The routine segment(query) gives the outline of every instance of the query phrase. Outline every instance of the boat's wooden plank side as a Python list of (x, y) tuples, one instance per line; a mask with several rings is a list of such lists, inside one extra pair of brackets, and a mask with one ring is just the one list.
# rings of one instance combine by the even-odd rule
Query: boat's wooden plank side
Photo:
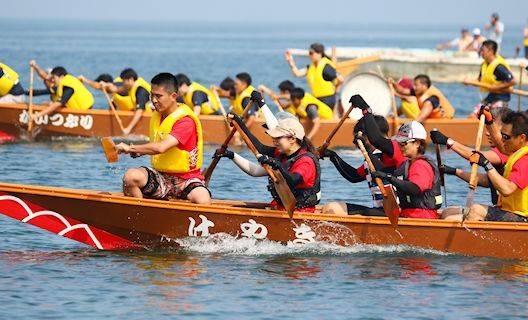
[[(121, 135), (121, 131), (115, 117), (107, 110), (89, 110), (85, 111), (67, 110), (60, 110), (57, 114), (38, 121), (35, 129), (39, 136), (58, 136), (100, 137)], [(426, 130), (438, 129), (462, 144), (472, 145), (478, 129), (478, 121), (474, 119), (430, 119), (424, 123)], [(0, 130), (15, 136), (20, 135), (27, 123), (27, 105), (13, 105), (5, 104), (0, 106)], [(229, 131), (222, 116), (200, 116), (204, 132), (204, 141), (209, 143), (220, 144), (224, 141)], [(338, 133), (332, 140), (331, 146), (354, 147), (352, 139), (355, 121), (347, 120), (343, 125)], [(337, 120), (322, 120), (319, 131), (312, 140), (315, 145), (320, 145), (337, 124)], [(251, 130), (257, 138), (266, 143), (272, 143), (261, 124), (265, 122), (259, 118), (252, 126)], [(148, 127), (151, 115), (144, 115), (131, 135), (148, 136)], [(119, 111), (120, 118), (126, 123), (131, 120), (134, 112), (124, 111)], [(394, 134), (395, 130), (392, 117), (388, 119), (391, 130), (390, 135)], [(312, 125), (306, 121), (302, 121), (308, 133)], [(45, 107), (36, 106), (34, 110), (41, 110)], [(487, 139), (483, 139), (483, 145), (488, 145)], [(399, 119), (400, 124), (406, 119)]]
[[(524, 224), (491, 222), (467, 222), (464, 228), (458, 223), (450, 221), (417, 219), (401, 219), (397, 229), (393, 228), (386, 217), (336, 216), (317, 214), (296, 213), (292, 222), (286, 212), (249, 208), (234, 207), (237, 203), (224, 202), (220, 205), (200, 206), (186, 202), (172, 201), (140, 200), (109, 194), (103, 194), (93, 191), (0, 184), (1, 193), (21, 200), (29, 206), (43, 208), (130, 242), (136, 245), (151, 246), (175, 245), (175, 240), (190, 236), (203, 237), (218, 233), (225, 233), (237, 237), (252, 237), (258, 239), (266, 239), (285, 243), (289, 242), (298, 244), (322, 241), (348, 246), (359, 244), (390, 245), (407, 245), (468, 255), (528, 259), (528, 226)], [(0, 212), (6, 214), (5, 202), (0, 200)]]

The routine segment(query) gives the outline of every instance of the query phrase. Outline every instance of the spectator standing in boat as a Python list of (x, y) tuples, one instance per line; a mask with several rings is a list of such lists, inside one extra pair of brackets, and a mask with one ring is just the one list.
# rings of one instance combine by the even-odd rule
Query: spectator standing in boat
[(523, 38), (524, 38), (523, 42), (524, 50), (524, 55), (525, 59), (528, 59), (528, 22), (523, 29)]
[(393, 79), (389, 79), (390, 84), (393, 86), (397, 94), (402, 96), (402, 102), (404, 101), (408, 103), (402, 103), (401, 112), (408, 118), (413, 119), (419, 122), (423, 122), (429, 118), (452, 118), (455, 112), (454, 109), (449, 101), (445, 96), (436, 86), (432, 85), (430, 78), (426, 75), (421, 74), (416, 76), (414, 79), (412, 88), (406, 88), (396, 83)]
[(184, 103), (193, 109), (197, 115), (203, 114), (204, 115), (208, 115), (219, 114), (219, 103), (213, 93), (208, 89), (202, 85), (194, 81), (192, 81), (184, 74), (179, 74), (175, 75), (178, 82), (178, 95), (182, 98)]
[(123, 178), (123, 191), (126, 196), (140, 198), (167, 199), (172, 197), (182, 199), (201, 204), (211, 204), (210, 194), (204, 183), (204, 178), (201, 173), (203, 154), (203, 135), (200, 121), (191, 108), (184, 104), (178, 103), (177, 82), (176, 78), (171, 73), (160, 73), (151, 80), (151, 92), (152, 102), (156, 110), (152, 114), (149, 132), (151, 142), (141, 145), (132, 145), (121, 143), (116, 146), (118, 152), (128, 154), (135, 158), (144, 155), (151, 155), (151, 167), (132, 168), (127, 171)]
[(496, 206), (489, 206), (481, 204), (473, 204), (470, 208), (467, 216), (467, 220), (472, 221), (478, 221), (482, 220), (491, 221), (520, 222), (528, 222), (528, 175), (525, 173), (528, 172), (528, 114), (521, 112), (512, 112), (503, 118), (503, 125), (501, 130), (502, 138), (506, 151), (511, 154), (508, 159), (504, 167), (504, 171), (502, 176), (497, 170), (481, 152), (474, 151), (469, 160), (471, 164), (477, 164), (485, 169), (487, 175), (490, 182), (499, 193), (499, 198)]
[[(90, 92), (79, 79), (69, 74), (65, 68), (58, 65), (51, 70), (49, 78), (53, 87), (56, 87), (55, 94), (57, 101), (52, 101), (46, 109), (42, 111), (34, 113), (30, 115), (33, 121), (40, 117), (54, 113), (57, 110), (63, 107), (74, 110), (86, 110), (91, 108), (94, 102), (94, 98)], [(43, 70), (38, 67), (37, 63), (34, 60), (29, 63), (39, 73), (47, 74)]]
[[(333, 150), (328, 149), (321, 155), (321, 159), (329, 158), (343, 178), (352, 183), (367, 181), (369, 187), (372, 194), (373, 208), (355, 204), (342, 202), (331, 202), (326, 204), (323, 208), (323, 213), (342, 215), (346, 215), (385, 216), (383, 208), (383, 196), (378, 186), (372, 178), (370, 170), (366, 160), (362, 166), (355, 168), (347, 163)], [(379, 170), (390, 170), (394, 171), (395, 167), (389, 162), (389, 158), (379, 150), (374, 148), (366, 135), (359, 137), (359, 132), (366, 133), (365, 116), (358, 121), (354, 127), (354, 143), (356, 143), (357, 139), (361, 139), (375, 167)], [(384, 138), (388, 139), (389, 126), (385, 117), (378, 115), (374, 115), (374, 119)], [(385, 180), (383, 182), (385, 186), (391, 184)]]
[[(299, 120), (293, 117), (285, 117), (279, 120), (276, 127), (265, 132), (272, 137), (273, 146), (268, 146), (263, 144), (255, 138), (238, 116), (231, 115), (244, 131), (262, 156), (257, 160), (261, 164), (266, 164), (275, 170), (279, 170), (289, 185), (296, 199), (296, 211), (309, 212), (315, 212), (315, 206), (320, 202), (320, 167), (316, 152), (311, 142), (305, 135), (305, 131)], [(216, 151), (214, 157), (226, 157), (234, 161), (239, 168), (248, 174), (256, 177), (267, 176), (267, 172), (261, 166), (251, 162), (237, 154), (229, 150), (223, 153)], [(270, 178), (268, 188), (271, 193), (273, 200), (270, 205), (272, 209), (285, 210)], [(263, 108), (265, 103), (259, 92), (255, 91), (253, 96)]]
[[(100, 75), (95, 79), (93, 81), (89, 79), (82, 75), (78, 77), (81, 82), (87, 84), (91, 87), (96, 90), (102, 90), (104, 84), (113, 84), (118, 87), (122, 86), (123, 84), (121, 77), (114, 78), (109, 74), (104, 73)], [(128, 92), (116, 92), (112, 93), (112, 102), (117, 110), (126, 111), (134, 111), (135, 109), (133, 99), (129, 96)], [(144, 110), (148, 112), (152, 111), (150, 107), (146, 107)]]
[(291, 92), (291, 100), (293, 108), (295, 108), (296, 115), (301, 119), (309, 119), (312, 124), (310, 132), (306, 135), (308, 139), (312, 139), (318, 131), (320, 126), (320, 119), (327, 120), (333, 118), (333, 112), (331, 108), (320, 100), (310, 94), (305, 92), (302, 88), (294, 88)]
[(459, 52), (461, 52), (466, 51), (469, 45), (473, 40), (473, 39), (469, 33), (469, 30), (466, 28), (462, 28), (460, 37), (458, 37), (449, 42), (437, 45), (437, 50), (441, 51), (447, 48), (449, 48), (456, 47)]
[(0, 62), (0, 103), (25, 103), (25, 97), (24, 90), (20, 82), (18, 73), (11, 68), (5, 64)]
[(128, 135), (140, 121), (145, 111), (150, 108), (150, 103), (149, 105), (151, 88), (149, 83), (145, 81), (142, 77), (139, 77), (136, 71), (130, 68), (126, 68), (121, 72), (120, 77), (123, 85), (118, 84), (101, 82), (100, 83), (107, 91), (113, 94), (127, 94), (131, 100), (130, 111), (134, 111), (134, 115), (131, 121), (124, 129), (124, 135)]
[(258, 90), (263, 93), (268, 94), (273, 101), (280, 104), (280, 107), (285, 111), (295, 115), (296, 113), (295, 108), (291, 104), (291, 100), (290, 93), (291, 95), (291, 90), (295, 87), (293, 82), (289, 80), (284, 80), (278, 85), (279, 93), (278, 95), (270, 89), (263, 85), (258, 85)]
[(480, 28), (474, 28), (472, 32), (473, 38), (472, 36), (472, 40), (468, 45), (465, 50), (466, 51), (471, 52), (475, 52), (480, 55), (480, 50), (483, 42), (487, 39), (481, 35), (481, 31)]
[(500, 47), (502, 40), (503, 33), (505, 28), (503, 22), (499, 21), (499, 14), (497, 13), (493, 13), (490, 19), (490, 23), (485, 25), (485, 30), (490, 32), (489, 37), (489, 39), (495, 41), (499, 47)]
[(334, 64), (325, 54), (325, 49), (323, 45), (319, 43), (314, 43), (310, 45), (309, 53), (310, 65), (300, 69), (298, 69), (293, 57), (289, 51), (286, 52), (286, 60), (289, 65), (294, 76), (298, 77), (302, 77), (306, 76), (307, 82), (310, 88), (312, 95), (323, 102), (333, 110), (336, 104), (336, 94), (344, 80), (342, 76), (338, 73)]
[[(505, 59), (497, 53), (498, 47), (497, 43), (492, 40), (485, 40), (481, 47), (481, 55), (484, 60), (481, 66), (478, 81), (486, 85), (488, 87), (480, 87), (480, 92), (488, 92), (488, 94), (475, 109), (476, 114), (482, 105), (488, 105), (491, 107), (508, 107), (511, 96), (510, 91), (516, 83), (516, 82), (509, 66)], [(471, 83), (464, 81), (466, 85)]]

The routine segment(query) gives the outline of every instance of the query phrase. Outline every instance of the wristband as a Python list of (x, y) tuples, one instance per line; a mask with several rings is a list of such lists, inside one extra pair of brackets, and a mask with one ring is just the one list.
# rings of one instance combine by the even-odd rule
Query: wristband
[(494, 167), (489, 161), (485, 164), (484, 168), (486, 172), (490, 171), (490, 170), (494, 169)]

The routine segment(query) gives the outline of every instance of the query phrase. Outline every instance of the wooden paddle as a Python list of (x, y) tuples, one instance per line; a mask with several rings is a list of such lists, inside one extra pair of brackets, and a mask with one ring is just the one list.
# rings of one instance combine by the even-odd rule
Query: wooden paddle
[[(524, 70), (525, 65), (520, 65), (519, 81), (518, 86), (518, 90), (522, 90), (522, 81)], [(518, 95), (518, 112), (521, 112), (522, 110), (522, 96), (520, 95)]]
[[(466, 199), (466, 203), (462, 211), (463, 214), (462, 219), (462, 223), (466, 220), (469, 210), (470, 206), (472, 205), (478, 183), (478, 166), (480, 165), (476, 164), (472, 164), (470, 177), (469, 182), (469, 191)], [(485, 124), (485, 115), (481, 114), (479, 121), (479, 125), (476, 140), (475, 147), (475, 151), (480, 151), (482, 140), (483, 132)]]
[[(213, 172), (217, 165), (220, 160), (220, 158), (219, 157), (215, 157), (207, 168), (204, 173), (205, 182), (205, 186), (208, 186)], [(232, 128), (226, 139), (219, 149), (220, 153), (226, 152), (224, 151), (227, 150), (229, 144), (231, 140), (237, 131), (236, 128)], [(248, 113), (251, 108), (251, 99), (250, 102), (246, 107), (242, 115), (242, 120), (246, 117)]]
[[(282, 203), (289, 215), (290, 219), (293, 217), (293, 213), (295, 209), (296, 201), (295, 197), (287, 182), (280, 171), (274, 170), (267, 164), (262, 164), (264, 168), (273, 181), (276, 190)], [(253, 152), (257, 159), (262, 156), (258, 151), (249, 138), (236, 121), (230, 121), (234, 127), (239, 133), (250, 149)]]
[(213, 85), (211, 88), (211, 92), (212, 91), (216, 99), (217, 99), (220, 110), (222, 114), (225, 118), (226, 123), (229, 124), (228, 120), (227, 119), (227, 113), (216, 90), (213, 89)]
[(28, 136), (29, 140), (32, 140), (33, 136), (32, 135), (34, 121), (30, 118), (33, 112), (33, 92), (34, 74), (34, 70), (33, 66), (30, 66), (30, 82), (29, 95), (28, 116)]
[[(488, 89), (490, 89), (490, 85), (488, 84), (477, 81), (469, 80), (464, 81), (466, 82), (462, 82), (465, 84), (480, 87)], [(506, 89), (499, 92), (509, 93), (507, 92), (521, 96), (528, 96), (528, 91), (527, 91), (516, 89), (511, 88), (510, 90)]]
[[(440, 150), (440, 146), (439, 144), (435, 144), (435, 149), (437, 162), (438, 170), (439, 168), (440, 178), (441, 184), (443, 188), (444, 194), (444, 206), (447, 207), (447, 195), (445, 182), (445, 178), (443, 166), (441, 156)], [(433, 131), (438, 131), (437, 128), (434, 128)]]
[(392, 85), (388, 79), (387, 82), (387, 83), (390, 89), (391, 94), (392, 108), (394, 116), (394, 132), (397, 132), (399, 129), (399, 119), (396, 101), (395, 96), (394, 89)]
[(106, 90), (106, 88), (102, 87), (102, 90), (112, 112), (114, 115), (122, 132), (124, 133), (125, 130), (122, 122)]
[(349, 117), (349, 115), (353, 109), (355, 107), (351, 104), (347, 111), (342, 115), (340, 120), (338, 124), (334, 128), (329, 135), (324, 141), (322, 145), (318, 148), (318, 154), (320, 158), (323, 153), (324, 153), (329, 146), (332, 139), (343, 124)]
[[(392, 186), (385, 186), (380, 178), (374, 178), (375, 182), (380, 190), (383, 196), (383, 208), (386, 215), (393, 226), (396, 227), (398, 224), (398, 220), (400, 209), (393, 191)], [(357, 144), (363, 155), (371, 173), (376, 170), (364, 146), (363, 142), (359, 139), (357, 139)]]
[(352, 72), (357, 69), (359, 65), (372, 62), (379, 61), (381, 56), (377, 55), (371, 55), (373, 56), (362, 57), (344, 61), (337, 62), (336, 65), (336, 71), (344, 77), (345, 77)]
[(115, 143), (113, 141), (111, 137), (103, 137), (101, 140), (102, 147), (108, 162), (110, 163), (117, 162), (118, 160), (118, 153), (115, 147)]

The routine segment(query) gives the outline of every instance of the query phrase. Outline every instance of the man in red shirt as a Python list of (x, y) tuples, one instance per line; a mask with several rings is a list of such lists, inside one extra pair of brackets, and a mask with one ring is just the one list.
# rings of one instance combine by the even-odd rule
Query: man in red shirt
[(206, 204), (211, 204), (210, 192), (205, 186), (200, 170), (203, 156), (203, 141), (201, 123), (193, 111), (187, 105), (177, 103), (177, 81), (173, 74), (167, 73), (162, 73), (155, 76), (152, 80), (151, 100), (156, 110), (152, 115), (150, 125), (150, 143), (139, 145), (130, 145), (122, 143), (116, 146), (117, 152), (129, 154), (133, 157), (138, 157), (142, 155), (151, 155), (151, 167), (145, 167), (129, 169), (123, 177), (123, 189), (125, 195), (140, 198), (145, 197), (157, 199), (166, 199), (172, 197), (189, 200), (195, 203)]

